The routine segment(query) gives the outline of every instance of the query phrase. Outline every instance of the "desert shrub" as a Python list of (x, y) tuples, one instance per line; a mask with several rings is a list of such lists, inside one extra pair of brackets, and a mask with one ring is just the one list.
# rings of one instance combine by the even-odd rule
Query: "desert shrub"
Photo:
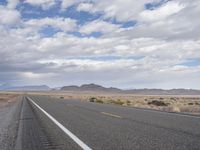
[(93, 102), (97, 101), (97, 98), (95, 97), (90, 97), (89, 100), (89, 102)]
[(192, 105), (194, 104), (190, 102), (189, 104), (188, 102), (188, 105)]
[(129, 104), (132, 102), (128, 100), (127, 99), (126, 103)]
[(99, 99), (95, 97), (90, 97), (89, 99), (89, 103), (90, 102), (103, 103), (104, 103), (103, 100)]
[(0, 101), (8, 101), (4, 98), (0, 98)]
[(101, 99), (97, 99), (96, 102), (96, 103), (100, 103), (103, 104), (104, 103)]
[(121, 105), (125, 106), (130, 106), (131, 105), (131, 101), (127, 100), (124, 104)]
[(152, 100), (154, 101), (148, 102), (149, 105), (162, 106), (168, 106), (168, 104), (167, 104), (162, 101), (156, 100)]
[(125, 103), (119, 99), (117, 101), (113, 101), (113, 104), (119, 105), (123, 105)]
[(60, 96), (60, 99), (64, 99), (64, 97), (62, 96)]

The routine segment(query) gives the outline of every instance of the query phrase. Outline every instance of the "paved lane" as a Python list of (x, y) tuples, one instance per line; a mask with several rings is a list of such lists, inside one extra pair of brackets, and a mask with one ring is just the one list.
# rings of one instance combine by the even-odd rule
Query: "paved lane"
[[(188, 150), (200, 150), (200, 118), (192, 116), (165, 113), (154, 111), (139, 109), (123, 107), (108, 105), (84, 102), (76, 101), (63, 100), (53, 99), (48, 97), (38, 96), (30, 96), (31, 99), (48, 113), (52, 116), (81, 140), (92, 149), (101, 150), (99, 149), (108, 150), (114, 149), (117, 150), (124, 150), (141, 149), (145, 150), (165, 149), (169, 150), (173, 149)], [(72, 148), (74, 149), (79, 149), (80, 147), (72, 140), (68, 139), (69, 144), (64, 144), (65, 148), (71, 145), (77, 145)], [(38, 109), (36, 114), (42, 113)], [(64, 141), (60, 141), (60, 145), (62, 145)], [(50, 127), (47, 129), (53, 131)], [(59, 133), (57, 139), (59, 142)]]

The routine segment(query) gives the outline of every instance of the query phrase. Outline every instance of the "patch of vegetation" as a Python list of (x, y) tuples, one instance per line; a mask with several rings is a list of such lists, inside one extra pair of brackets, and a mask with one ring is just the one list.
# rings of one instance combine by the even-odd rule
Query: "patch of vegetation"
[(96, 102), (96, 103), (100, 103), (103, 104), (104, 103), (101, 99), (97, 99)]
[(90, 97), (89, 100), (89, 102), (96, 102), (97, 98), (95, 97)]
[(152, 100), (154, 101), (148, 102), (149, 105), (162, 106), (168, 106), (168, 104), (162, 101), (156, 100)]
[(190, 103), (192, 102), (188, 103), (188, 105), (193, 105), (195, 103)]
[(95, 97), (90, 97), (89, 100), (89, 102), (94, 102), (103, 104), (104, 102), (104, 101)]
[(0, 101), (6, 101), (6, 99), (4, 98), (0, 98)]
[(126, 101), (127, 105), (130, 105), (131, 103), (132, 102), (128, 100)]
[(64, 99), (63, 95), (62, 97), (61, 95), (60, 99)]
[(119, 105), (123, 105), (125, 103), (119, 99), (116, 101), (112, 101), (113, 104)]

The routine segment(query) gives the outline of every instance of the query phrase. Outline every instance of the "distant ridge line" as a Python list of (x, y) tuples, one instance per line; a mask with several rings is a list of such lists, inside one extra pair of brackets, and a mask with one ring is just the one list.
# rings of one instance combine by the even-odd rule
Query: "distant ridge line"
[(125, 90), (117, 88), (111, 87), (107, 88), (100, 85), (95, 84), (91, 83), (93, 84), (84, 84), (80, 86), (73, 85), (69, 86), (65, 86), (60, 89), (60, 90), (65, 91), (86, 91), (103, 92), (110, 92), (117, 93), (132, 94), (136, 94), (153, 95), (200, 95), (200, 90), (190, 89), (171, 89), (167, 90), (161, 89), (133, 89)]

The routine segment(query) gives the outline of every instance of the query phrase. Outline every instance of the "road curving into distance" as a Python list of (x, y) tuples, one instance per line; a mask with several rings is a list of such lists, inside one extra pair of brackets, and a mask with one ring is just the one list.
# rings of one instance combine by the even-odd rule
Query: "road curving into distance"
[(181, 114), (169, 113), (145, 109), (141, 109), (94, 103), (86, 102), (82, 102), (78, 100), (70, 100), (56, 99), (45, 96), (26, 96), (23, 97), (18, 134), (16, 142), (15, 149), (20, 150), (52, 150), (50, 149), (59, 150), (67, 150), (65, 149), (74, 150), (78, 149), (91, 150), (136, 150), (154, 150), (158, 149), (167, 150), (200, 150), (200, 117)]

